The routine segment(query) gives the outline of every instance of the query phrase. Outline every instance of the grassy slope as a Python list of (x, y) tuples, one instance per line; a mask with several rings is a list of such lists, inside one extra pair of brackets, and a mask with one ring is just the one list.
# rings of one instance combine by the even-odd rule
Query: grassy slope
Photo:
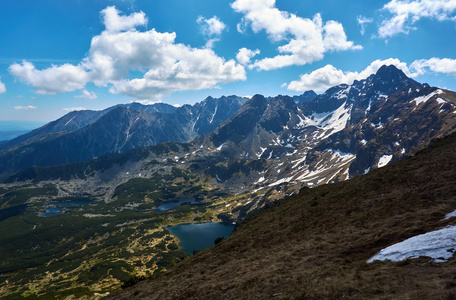
[(413, 158), (401, 161), (345, 182), (301, 190), (299, 194), (288, 198), (252, 217), (240, 225), (235, 233), (214, 248), (208, 249), (177, 265), (169, 271), (142, 282), (131, 288), (112, 294), (113, 299), (145, 298), (150, 299), (222, 299), (335, 299), (339, 298), (358, 299), (456, 299), (456, 290), (449, 282), (456, 281), (456, 260), (452, 259), (444, 263), (435, 263), (424, 257), (397, 263), (387, 262), (364, 263), (367, 259), (386, 246), (399, 242), (409, 237), (456, 223), (456, 217), (442, 222), (444, 215), (456, 209), (456, 136), (452, 136), (433, 145)]

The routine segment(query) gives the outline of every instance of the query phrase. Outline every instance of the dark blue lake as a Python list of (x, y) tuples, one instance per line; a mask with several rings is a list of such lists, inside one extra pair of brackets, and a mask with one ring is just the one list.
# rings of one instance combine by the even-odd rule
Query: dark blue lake
[(199, 224), (186, 224), (169, 227), (165, 228), (173, 235), (179, 239), (179, 244), (182, 248), (181, 250), (191, 255), (193, 254), (194, 250), (201, 250), (210, 247), (214, 246), (214, 240), (220, 237), (226, 237), (230, 236), (234, 228), (234, 224), (224, 223), (203, 223)]
[(167, 201), (163, 203), (154, 210), (165, 211), (174, 208), (181, 205), (186, 204), (197, 205), (202, 203), (196, 201), (192, 199), (178, 199), (180, 200), (175, 200)]
[(43, 217), (47, 217), (59, 215), (64, 213), (64, 211), (59, 208), (55, 207), (49, 207), (45, 209), (47, 211), (44, 213), (39, 213), (38, 216)]
[(38, 216), (43, 217), (47, 217), (59, 215), (64, 214), (68, 209), (75, 208), (88, 204), (90, 204), (93, 200), (86, 199), (83, 199), (79, 200), (73, 200), (67, 201), (53, 202), (49, 203), (45, 208), (45, 212), (43, 213), (39, 213)]

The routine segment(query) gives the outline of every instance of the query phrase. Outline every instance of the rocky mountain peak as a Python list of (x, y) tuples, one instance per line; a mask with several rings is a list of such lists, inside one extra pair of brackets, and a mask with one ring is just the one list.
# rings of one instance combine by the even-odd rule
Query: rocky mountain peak
[(217, 147), (228, 141), (238, 143), (245, 139), (248, 134), (253, 130), (267, 108), (268, 102), (264, 96), (256, 94), (249, 100), (233, 115), (226, 121), (222, 123), (219, 127), (209, 134), (209, 139), (211, 139), (213, 144)]
[(376, 73), (368, 77), (363, 84), (367, 84), (367, 86), (372, 87), (378, 94), (389, 95), (407, 86), (423, 87), (422, 84), (408, 77), (404, 72), (393, 65), (388, 65), (390, 66), (383, 65)]
[(293, 96), (293, 100), (298, 104), (301, 104), (305, 102), (313, 100), (318, 95), (312, 90), (308, 90), (310, 91), (306, 91), (301, 95), (297, 96)]
[(246, 106), (256, 107), (260, 107), (265, 105), (267, 104), (267, 100), (266, 99), (263, 95), (257, 94), (250, 99), (250, 100), (246, 102)]
[(377, 70), (376, 75), (377, 76), (385, 78), (402, 77), (404, 78), (407, 77), (403, 72), (403, 71), (397, 68), (396, 66), (392, 65), (383, 65)]

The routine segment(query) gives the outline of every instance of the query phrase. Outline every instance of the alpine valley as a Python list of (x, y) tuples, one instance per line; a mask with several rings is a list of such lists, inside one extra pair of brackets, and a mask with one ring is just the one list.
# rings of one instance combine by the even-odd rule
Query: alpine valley
[[(231, 295), (238, 299), (242, 288), (254, 287), (246, 298), (331, 299), (343, 297), (357, 299), (386, 299), (394, 293), (377, 293), (379, 285), (365, 286), (375, 281), (375, 272), (370, 269), (365, 283), (338, 290), (339, 278), (323, 277), (324, 269), (317, 253), (331, 257), (325, 250), (337, 247), (325, 238), (317, 239), (317, 232), (336, 227), (329, 214), (345, 225), (339, 213), (349, 218), (353, 213), (361, 223), (374, 214), (376, 221), (355, 232), (374, 236), (371, 243), (354, 243), (352, 248), (346, 246), (335, 264), (327, 267), (328, 272), (346, 273), (353, 278), (359, 275), (350, 263), (355, 261), (359, 270), (365, 267), (361, 263), (390, 243), (424, 232), (423, 225), (413, 232), (418, 209), (431, 204), (423, 200), (408, 225), (393, 223), (397, 203), (388, 207), (382, 202), (381, 214), (388, 222), (380, 226), (381, 220), (367, 198), (376, 188), (389, 197), (389, 185), (380, 183), (399, 170), (399, 163), (407, 170), (407, 160), (417, 161), (429, 154), (413, 157), (419, 151), (456, 131), (456, 93), (415, 81), (393, 66), (384, 66), (366, 79), (336, 86), (319, 95), (309, 91), (300, 96), (265, 97), (258, 94), (250, 98), (234, 96), (207, 99), (192, 106), (186, 105), (178, 108), (165, 104), (143, 105), (136, 103), (112, 107), (102, 111), (77, 111), (19, 137), (1, 144), (0, 156), (0, 295), (6, 299), (25, 298), (100, 298), (152, 275), (169, 293), (157, 292), (155, 298), (216, 299)], [(282, 272), (257, 255), (244, 255), (238, 262), (245, 272), (261, 265), (269, 265), (261, 279), (238, 276), (239, 282), (229, 284), (224, 282), (203, 284), (207, 279), (234, 272), (220, 269), (221, 265), (231, 266), (232, 253), (254, 253), (256, 246), (248, 243), (248, 234), (271, 240), (291, 233), (284, 229), (289, 221), (280, 221), (282, 213), (289, 220), (295, 220), (293, 212), (306, 219), (309, 238), (313, 245), (301, 250), (288, 243), (307, 240), (306, 234), (273, 243), (271, 247), (283, 245), (280, 256), (292, 259), (296, 251), (302, 257), (309, 257), (308, 268), (327, 282), (327, 289), (320, 290), (309, 272), (299, 278), (292, 271)], [(178, 240), (165, 229), (169, 225), (211, 222), (234, 222), (240, 224), (233, 235), (222, 243), (191, 258), (179, 249)], [(179, 282), (195, 277), (186, 271), (185, 266), (198, 270), (198, 282), (187, 282), (188, 289), (176, 288), (176, 295), (168, 291), (174, 269)], [(372, 227), (384, 228), (385, 224), (406, 227), (408, 231), (384, 237)], [(189, 203), (164, 211), (155, 209), (162, 203), (178, 199), (193, 199), (198, 205)], [(132, 289), (130, 294), (114, 294), (118, 297), (138, 297), (153, 298), (153, 293)], [(212, 268), (211, 251), (219, 251), (217, 267)], [(347, 196), (347, 191), (356, 190), (356, 183), (361, 187), (358, 195)], [(269, 287), (284, 287), (277, 292), (261, 285), (269, 280)], [(297, 283), (308, 286), (299, 292), (292, 289)], [(339, 232), (355, 240), (346, 227)], [(338, 213), (337, 201), (346, 201)], [(387, 279), (379, 268), (379, 281)], [(255, 230), (263, 227), (271, 231), (259, 233)], [(435, 203), (442, 210), (450, 204)], [(432, 217), (443, 218), (439, 209)], [(299, 268), (306, 268), (305, 260), (300, 262)], [(186, 259), (184, 263), (172, 268), (178, 261)], [(317, 216), (325, 217), (325, 226)], [(437, 228), (437, 220), (428, 229)], [(360, 200), (365, 191), (367, 200)]]

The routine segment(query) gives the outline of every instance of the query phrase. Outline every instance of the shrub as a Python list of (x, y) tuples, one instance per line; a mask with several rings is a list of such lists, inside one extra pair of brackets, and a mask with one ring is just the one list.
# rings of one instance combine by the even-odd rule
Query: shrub
[(214, 245), (216, 245), (220, 243), (224, 238), (225, 237), (219, 237), (214, 240)]
[(121, 288), (124, 289), (125, 289), (134, 285), (141, 281), (145, 280), (147, 278), (143, 276), (134, 276), (130, 278), (122, 283)]

